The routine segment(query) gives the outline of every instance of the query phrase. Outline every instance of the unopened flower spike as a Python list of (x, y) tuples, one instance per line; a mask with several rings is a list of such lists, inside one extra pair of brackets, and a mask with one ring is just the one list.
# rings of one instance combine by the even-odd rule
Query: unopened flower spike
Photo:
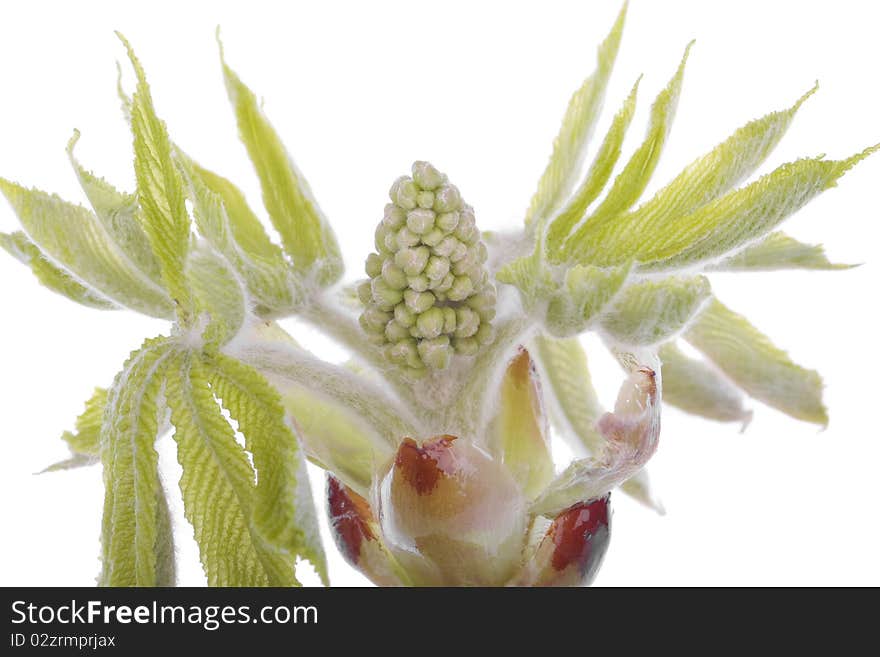
[(495, 315), (495, 289), (486, 266), (488, 251), (477, 227), (473, 208), (464, 201), (458, 188), (428, 162), (418, 161), (412, 165), (412, 176), (403, 176), (395, 180), (389, 191), (390, 201), (385, 207), (384, 215), (375, 232), (375, 252), (367, 256), (365, 268), (368, 279), (359, 285), (358, 294), (364, 306), (359, 322), (375, 344), (382, 345), (390, 361), (411, 370), (445, 369), (453, 355), (471, 356), (494, 339), (492, 320)]
[[(240, 188), (176, 146), (154, 106), (143, 67), (125, 41), (138, 84), (131, 98), (119, 90), (134, 142), (135, 190), (118, 190), (73, 158), (74, 136), (68, 154), (91, 209), (0, 178), (0, 188), (23, 228), (0, 236), (0, 246), (32, 271), (42, 285), (82, 305), (107, 310), (127, 309), (170, 322), (169, 330), (133, 351), (109, 386), (95, 391), (64, 441), (73, 454), (50, 470), (102, 463), (105, 490), (99, 582), (108, 586), (174, 585), (177, 565), (167, 496), (179, 494), (210, 586), (298, 586), (297, 562), (307, 559), (326, 583), (326, 562), (306, 470), (306, 460), (327, 471), (326, 514), (342, 557), (374, 583), (383, 586), (577, 586), (591, 583), (609, 546), (613, 499), (619, 492), (662, 511), (644, 468), (659, 446), (663, 402), (708, 419), (746, 424), (750, 397), (802, 421), (827, 424), (820, 375), (795, 363), (745, 318), (715, 296), (709, 277), (716, 271), (838, 270), (819, 246), (804, 244), (781, 230), (781, 223), (879, 147), (839, 160), (808, 158), (786, 164), (751, 182), (810, 94), (743, 126), (647, 199), (642, 198), (669, 138), (684, 80), (686, 53), (651, 106), (646, 133), (630, 154), (624, 150), (626, 132), (635, 115), (636, 87), (624, 97), (584, 172), (581, 165), (601, 112), (620, 43), (626, 4), (598, 51), (596, 71), (573, 93), (547, 165), (521, 223), (486, 240), (460, 190), (429, 162), (419, 161), (392, 185), (361, 282), (353, 275), (339, 294), (343, 262), (334, 230), (255, 96), (221, 56), (221, 70), (241, 140), (261, 185), (263, 208), (251, 208)], [(623, 368), (622, 381), (612, 412), (601, 405), (579, 337), (595, 331)], [(280, 323), (291, 316), (319, 331), (351, 352), (346, 364), (325, 361), (305, 348)], [(161, 477), (156, 440), (173, 441), (183, 473), (175, 482)], [(571, 461), (554, 460), (555, 440), (566, 440)], [(265, 231), (262, 215), (274, 226), (277, 242)]]

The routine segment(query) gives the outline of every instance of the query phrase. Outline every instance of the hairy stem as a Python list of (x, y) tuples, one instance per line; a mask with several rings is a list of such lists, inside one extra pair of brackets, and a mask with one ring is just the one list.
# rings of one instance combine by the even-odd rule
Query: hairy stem
[(321, 393), (357, 414), (371, 429), (394, 449), (404, 435), (418, 435), (418, 422), (402, 404), (377, 385), (342, 367), (325, 362), (290, 343), (274, 341), (230, 343), (226, 349), (228, 354), (255, 368), (276, 383), (290, 382)]
[(459, 366), (433, 372), (425, 379), (410, 380), (397, 368), (389, 363), (382, 352), (370, 343), (358, 324), (344, 309), (323, 297), (316, 297), (302, 316), (326, 334), (334, 338), (358, 356), (378, 370), (397, 395), (420, 420), (422, 432), (398, 434), (398, 439), (404, 435), (422, 436), (445, 433), (469, 437), (479, 443), (493, 406), (491, 395), (496, 392), (492, 383), (498, 380), (507, 362), (506, 356), (519, 344), (524, 342), (535, 325), (531, 317), (515, 316), (499, 321), (495, 341), (490, 345), (484, 346), (471, 362), (464, 362)]
[(383, 352), (370, 342), (358, 323), (352, 316), (336, 303), (323, 295), (316, 295), (302, 313), (300, 317), (348, 349), (356, 356), (377, 370), (401, 398), (411, 404), (417, 403), (412, 391), (411, 383), (401, 375), (398, 369), (387, 360)]
[(429, 377), (414, 382), (412, 386), (419, 416), (430, 430), (429, 435), (445, 433), (467, 438), (480, 445), (485, 437), (485, 426), (494, 411), (498, 384), (509, 359), (510, 352), (527, 340), (535, 324), (529, 317), (513, 317), (498, 322), (498, 332), (494, 343), (482, 347), (477, 356), (446, 369), (432, 373)]

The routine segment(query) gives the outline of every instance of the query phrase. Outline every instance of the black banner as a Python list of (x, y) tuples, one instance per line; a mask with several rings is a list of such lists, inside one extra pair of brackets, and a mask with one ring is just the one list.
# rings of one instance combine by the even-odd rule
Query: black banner
[(60, 650), (82, 653), (98, 651), (132, 655), (136, 651), (197, 645), (199, 649), (248, 650), (249, 654), (255, 647), (287, 645), (293, 654), (299, 641), (336, 648), (343, 646), (379, 651), (384, 642), (421, 634), (427, 648), (440, 640), (490, 634), (519, 636), (530, 629), (535, 638), (543, 637), (549, 628), (582, 628), (587, 618), (599, 623), (608, 594), (598, 589), (547, 590), (459, 589), (359, 589), (331, 588), (226, 589), (220, 588), (132, 589), (84, 588), (2, 588), (4, 630), (2, 656), (44, 650), (54, 655)]
[(834, 629), (837, 649), (872, 625), (866, 610), (849, 612), (848, 605), (823, 605), (814, 592), (734, 590), (552, 589), (194, 589), (4, 588), (2, 594), (4, 634), (0, 646), (0, 655), (12, 655), (42, 651), (52, 654), (103, 652), (129, 655), (197, 646), (199, 650), (223, 649), (223, 655), (239, 650), (258, 655), (278, 653), (277, 646), (287, 646), (283, 653), (295, 654), (298, 646), (324, 646), (334, 655), (341, 648), (357, 650), (357, 654), (400, 654), (401, 648), (415, 648), (413, 654), (428, 648), (452, 649), (455, 654), (472, 654), (476, 639), (488, 640), (490, 647), (539, 645), (554, 653), (568, 647), (591, 653), (603, 645), (616, 652), (631, 646), (633, 641), (682, 645), (766, 648), (776, 639), (790, 649), (792, 640)]

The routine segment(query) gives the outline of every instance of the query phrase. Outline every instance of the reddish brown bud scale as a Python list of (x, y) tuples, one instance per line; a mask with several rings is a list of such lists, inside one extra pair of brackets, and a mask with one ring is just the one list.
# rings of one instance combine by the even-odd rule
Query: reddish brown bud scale
[(328, 474), (327, 485), (327, 499), (328, 513), (332, 534), (339, 550), (350, 564), (355, 567), (376, 584), (382, 586), (398, 586), (402, 584), (400, 568), (389, 555), (379, 534), (379, 529), (372, 508), (367, 500), (332, 476)]
[(375, 540), (375, 535), (370, 525), (375, 523), (371, 509), (366, 500), (346, 486), (334, 477), (329, 476), (327, 489), (329, 517), (339, 548), (348, 561), (355, 565), (359, 562), (361, 551), (361, 547), (364, 540)]
[(609, 532), (609, 502), (610, 494), (591, 502), (577, 504), (562, 512), (553, 522), (547, 534), (547, 539), (552, 540), (555, 548), (550, 562), (556, 571), (562, 571), (571, 566), (576, 566), (582, 575), (594, 570), (598, 560), (603, 556)]
[(396, 466), (408, 484), (414, 488), (419, 495), (425, 495), (433, 491), (441, 477), (455, 473), (455, 454), (448, 448), (457, 437), (449, 435), (442, 435), (425, 442), (420, 446), (414, 439), (408, 437), (404, 439), (398, 451), (395, 461)]
[(582, 586), (589, 585), (597, 573), (608, 546), (610, 535), (610, 493), (601, 497), (575, 504), (556, 515), (531, 553), (527, 555), (523, 570), (509, 583), (515, 586)]

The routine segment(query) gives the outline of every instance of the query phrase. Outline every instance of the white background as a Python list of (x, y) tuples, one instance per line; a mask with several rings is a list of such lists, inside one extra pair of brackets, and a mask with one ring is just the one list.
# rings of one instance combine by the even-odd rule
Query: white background
[[(85, 164), (123, 188), (133, 189), (129, 136), (116, 99), (114, 60), (124, 56), (112, 30), (124, 31), (146, 67), (157, 107), (175, 140), (200, 161), (239, 182), (259, 208), (259, 190), (235, 131), (220, 73), (213, 27), (221, 24), (229, 62), (258, 94), (340, 236), (351, 278), (358, 277), (391, 182), (415, 159), (431, 159), (460, 186), (484, 229), (519, 223), (544, 163), (569, 95), (595, 65), (595, 49), (617, 14), (618, 2), (366, 3), (155, 2), (7, 3), (0, 27), (0, 175), (84, 202), (63, 151), (74, 127), (83, 131), (78, 155)], [(661, 518), (616, 494), (613, 541), (597, 585), (741, 585), (880, 584), (877, 469), (880, 458), (876, 359), (880, 156), (874, 156), (789, 222), (785, 229), (805, 241), (822, 241), (836, 261), (866, 263), (850, 272), (714, 276), (715, 291), (728, 305), (746, 314), (800, 362), (824, 373), (831, 425), (823, 432), (754, 403), (755, 419), (745, 433), (668, 410), (651, 473), (669, 513)], [(601, 131), (639, 73), (646, 73), (627, 151), (640, 142), (650, 101), (675, 70), (686, 42), (695, 37), (676, 123), (651, 191), (746, 121), (789, 104), (820, 79), (821, 91), (806, 104), (766, 169), (797, 157), (822, 153), (842, 158), (880, 140), (878, 10), (874, 2), (666, 1), (633, 0)], [(94, 385), (107, 385), (127, 355), (144, 337), (166, 331), (164, 323), (127, 313), (103, 313), (78, 306), (41, 288), (26, 269), (4, 255), (0, 259), (0, 402), (4, 448), (0, 464), (0, 585), (91, 585), (98, 570), (98, 538), (102, 500), (100, 467), (40, 476), (31, 474), (67, 454), (59, 434), (71, 426)], [(178, 531), (183, 585), (203, 583), (188, 525)], [(598, 347), (591, 350), (602, 397), (611, 402), (620, 375)], [(335, 585), (365, 584), (328, 546)], [(1, 203), (0, 231), (16, 228), (13, 212)], [(162, 460), (174, 462), (165, 437)]]

